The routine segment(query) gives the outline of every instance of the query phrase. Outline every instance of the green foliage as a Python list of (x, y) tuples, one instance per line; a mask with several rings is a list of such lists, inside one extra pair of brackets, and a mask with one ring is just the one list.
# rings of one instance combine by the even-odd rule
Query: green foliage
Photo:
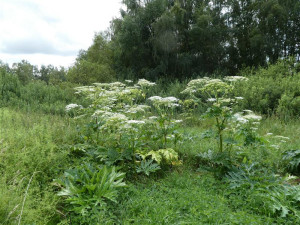
[(77, 101), (84, 105), (84, 101), (77, 96), (74, 96), (73, 84), (67, 83), (61, 83), (58, 85), (47, 85), (44, 82), (35, 80), (30, 82), (23, 86), (16, 76), (11, 74), (4, 71), (0, 71), (0, 106), (9, 106), (15, 108), (33, 112), (36, 111), (53, 114), (65, 115), (65, 105), (71, 102)]
[[(176, 129), (183, 120), (175, 120), (174, 115), (179, 99), (172, 97), (167, 97), (153, 96), (147, 99), (148, 91), (156, 84), (141, 78), (136, 84), (132, 84), (132, 81), (125, 80), (126, 84), (120, 82), (106, 83), (96, 83), (92, 86), (76, 87), (77, 93), (82, 95), (91, 100), (92, 104), (88, 107), (84, 108), (76, 104), (69, 104), (66, 108), (67, 111), (75, 110), (75, 114), (79, 116), (83, 115), (91, 121), (83, 127), (79, 128), (80, 139), (80, 143), (95, 146), (102, 146), (103, 151), (99, 152), (95, 151), (101, 163), (108, 165), (116, 165), (120, 166), (129, 174), (136, 174), (136, 171), (145, 173), (146, 175), (159, 169), (156, 163), (168, 167), (172, 165), (180, 165), (178, 154), (175, 150), (180, 143), (182, 136)], [(87, 149), (83, 149), (82, 154), (87, 156)], [(155, 163), (151, 163), (148, 159), (155, 161)]]
[(249, 70), (241, 71), (241, 74), (248, 77), (248, 82), (240, 85), (235, 88), (235, 94), (244, 97), (244, 101), (241, 102), (241, 108), (248, 108), (261, 113), (270, 115), (275, 114), (284, 119), (286, 119), (300, 115), (299, 104), (300, 88), (299, 90), (300, 75), (297, 63), (291, 58), (287, 60), (278, 61), (276, 64), (272, 65), (265, 69), (262, 68), (256, 71), (249, 72)]
[(57, 194), (60, 196), (65, 196), (68, 204), (67, 206), (69, 211), (75, 213), (80, 219), (79, 221), (87, 223), (100, 224), (104, 215), (105, 207), (107, 201), (117, 202), (118, 189), (126, 185), (123, 181), (124, 173), (116, 172), (115, 167), (109, 168), (105, 166), (101, 168), (94, 167), (86, 163), (85, 165), (66, 171), (63, 178), (56, 180), (62, 187), (62, 190)]
[(118, 216), (117, 224), (185, 224), (183, 223), (192, 224), (271, 224), (275, 223), (290, 224), (297, 224), (298, 221), (291, 218), (273, 218), (267, 215), (252, 212), (241, 196), (235, 195), (231, 198), (227, 198), (228, 187), (223, 182), (216, 180), (208, 173), (202, 173), (191, 171), (190, 168), (186, 168), (182, 171), (169, 173), (161, 180), (148, 179), (147, 182), (137, 183), (130, 185), (122, 200), (116, 209)]
[[(191, 99), (198, 102), (202, 102), (207, 103), (208, 107), (204, 117), (213, 118), (217, 122), (215, 123), (217, 130), (219, 152), (223, 152), (223, 142), (224, 130), (228, 128), (228, 124), (230, 120), (234, 118), (235, 115), (233, 111), (235, 106), (242, 97), (234, 97), (232, 92), (235, 85), (241, 83), (247, 79), (243, 77), (239, 76), (229, 76), (224, 78), (224, 81), (217, 79), (211, 79), (207, 77), (202, 78), (198, 79), (192, 80), (187, 84), (187, 88), (181, 94), (187, 94)], [(242, 118), (239, 122), (245, 123), (249, 122), (251, 119)]]
[(153, 173), (161, 169), (160, 166), (151, 159), (152, 160), (142, 160), (140, 164), (141, 165), (136, 168), (137, 173), (143, 173), (148, 176), (151, 174), (149, 173)]
[[(0, 110), (0, 204), (0, 224), (16, 224), (21, 217), (21, 224), (136, 224), (287, 224), (293, 225), (299, 223), (299, 192), (298, 177), (282, 176), (283, 172), (291, 172), (298, 176), (299, 162), (299, 150), (282, 151), (285, 149), (297, 149), (299, 145), (299, 121), (291, 120), (284, 122), (275, 117), (262, 119), (251, 111), (239, 109), (238, 105), (243, 104), (242, 97), (236, 97), (236, 91), (243, 82), (236, 83), (239, 77), (228, 77), (224, 80), (204, 78), (191, 82), (187, 89), (190, 98), (179, 99), (185, 83), (167, 84), (165, 90), (161, 90), (165, 83), (158, 84), (142, 79), (135, 83), (129, 81), (109, 83), (97, 83), (92, 86), (77, 87), (76, 91), (82, 102), (73, 103), (60, 108), (75, 118), (55, 116), (50, 114), (17, 112), (10, 109)], [(1, 78), (7, 81), (3, 87), (3, 100), (26, 99), (33, 110), (37, 111), (34, 105), (42, 107), (47, 104), (54, 109), (61, 107), (52, 105), (58, 99), (64, 99), (60, 95), (71, 91), (69, 84), (61, 83), (59, 87), (47, 85), (39, 80), (22, 85), (16, 76), (10, 74), (8, 68), (2, 67)], [(123, 188), (125, 174), (117, 171), (114, 166), (126, 173), (128, 188)], [(223, 148), (220, 152), (220, 136), (219, 127), (222, 131)], [(216, 118), (226, 119), (226, 123), (217, 125)], [(187, 118), (198, 123), (186, 123)], [(207, 108), (206, 117), (201, 114)], [(168, 97), (170, 93), (174, 93), (174, 97)], [(59, 177), (58, 182), (52, 182)]]
[(48, 65), (47, 67), (44, 65), (43, 64), (39, 70), (39, 74), (36, 77), (36, 79), (39, 79), (43, 81), (47, 84), (57, 85), (61, 83), (66, 81), (66, 74), (67, 72), (65, 68), (61, 67), (60, 68), (60, 69), (57, 68), (52, 65)]
[(173, 149), (169, 148), (167, 149), (161, 149), (157, 151), (152, 150), (145, 154), (144, 154), (140, 152), (137, 154), (142, 157), (143, 160), (148, 159), (146, 158), (152, 157), (150, 158), (162, 166), (163, 164), (170, 165), (180, 165), (179, 157), (177, 152)]
[(282, 158), (284, 161), (284, 163), (283, 163), (286, 168), (287, 171), (290, 172), (297, 174), (299, 174), (300, 170), (300, 150), (288, 150), (283, 153), (283, 157)]
[(225, 180), (229, 183), (229, 187), (235, 191), (239, 191), (239, 193), (245, 197), (245, 201), (249, 204), (249, 206), (255, 210), (259, 213), (265, 213), (266, 215), (281, 216), (279, 217), (295, 216), (298, 220), (300, 219), (297, 205), (299, 204), (299, 185), (294, 186), (284, 183), (285, 180), (280, 177), (273, 174), (263, 169), (256, 168), (258, 164), (243, 164), (240, 168), (235, 171), (229, 172)]
[(36, 67), (32, 65), (28, 62), (24, 60), (23, 60), (19, 63), (14, 63), (12, 67), (12, 71), (14, 75), (15, 74), (23, 85), (26, 84), (27, 84), (32, 80), (34, 79), (34, 75), (36, 71), (37, 73), (37, 69)]
[(236, 0), (228, 1), (221, 0), (211, 1), (203, 1), (193, 0), (181, 1), (154, 0), (146, 1), (131, 0), (123, 2), (127, 11), (122, 10), (121, 17), (113, 20), (111, 27), (112, 44), (114, 55), (114, 67), (121, 78), (130, 71), (136, 77), (157, 78), (168, 76), (182, 79), (196, 75), (211, 74), (216, 73), (224, 75), (235, 75), (238, 71), (246, 66), (257, 68), (261, 66), (265, 66), (269, 63), (274, 63), (279, 59), (291, 56), (299, 59), (300, 50), (298, 45), (300, 35), (299, 16), (300, 4), (298, 0), (280, 1), (272, 1), (246, 0), (240, 1)]
[(199, 171), (204, 170), (212, 171), (217, 177), (222, 178), (227, 172), (232, 170), (233, 166), (237, 164), (238, 163), (235, 157), (234, 157), (226, 151), (224, 152), (215, 152), (211, 150), (206, 151), (208, 152), (203, 152), (198, 154), (197, 156), (199, 159), (200, 166)]
[[(23, 199), (26, 195), (21, 224), (57, 224), (62, 218), (60, 213), (62, 208), (57, 208), (59, 200), (51, 184), (56, 177), (69, 167), (68, 152), (61, 148), (61, 144), (71, 143), (77, 134), (74, 131), (74, 125), (61, 117), (57, 116), (31, 112), (27, 113), (5, 108), (1, 108), (0, 113), (0, 175), (0, 224), (17, 224), (21, 212)], [(29, 183), (30, 179), (34, 173), (33, 180)], [(28, 185), (28, 192), (26, 190)]]
[(67, 80), (73, 83), (85, 85), (89, 85), (96, 82), (109, 82), (113, 80), (115, 72), (112, 68), (112, 51), (110, 47), (108, 42), (102, 34), (96, 34), (94, 38), (92, 46), (89, 47), (87, 51), (80, 52), (76, 60), (75, 65), (70, 68), (67, 74)]
[(14, 76), (2, 68), (0, 68), (0, 76), (1, 74), (0, 81), (0, 87), (1, 89), (0, 94), (1, 98), (1, 102), (7, 102), (12, 99), (20, 97), (20, 94), (21, 84), (17, 76)]

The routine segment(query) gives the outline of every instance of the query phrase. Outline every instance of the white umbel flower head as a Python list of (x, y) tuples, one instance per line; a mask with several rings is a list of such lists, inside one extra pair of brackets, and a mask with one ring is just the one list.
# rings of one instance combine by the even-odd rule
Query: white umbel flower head
[(236, 121), (243, 124), (247, 123), (249, 121), (245, 118), (243, 118), (245, 117), (240, 114), (242, 113), (235, 113), (234, 116), (233, 116)]
[(155, 120), (159, 118), (156, 116), (152, 116), (147, 119), (151, 120)]
[(291, 139), (288, 137), (277, 135), (276, 134), (275, 138), (286, 140), (287, 140)]
[(248, 79), (248, 78), (241, 76), (227, 76), (223, 79), (226, 81), (232, 82), (243, 81), (247, 81)]
[(245, 98), (241, 97), (235, 97), (235, 99), (239, 100), (243, 100)]
[(174, 123), (182, 123), (184, 121), (182, 120), (175, 120)]
[(145, 122), (141, 120), (130, 120), (126, 121), (128, 124), (145, 124)]
[(131, 107), (125, 112), (128, 113), (134, 114), (137, 113), (143, 113), (148, 109), (151, 107), (147, 105), (137, 105), (132, 107)]
[(167, 97), (163, 98), (159, 96), (153, 96), (148, 99), (153, 102), (154, 105), (156, 105), (170, 107), (175, 107), (180, 106), (180, 105), (176, 103), (180, 100), (175, 97)]
[(215, 102), (216, 100), (216, 98), (208, 98), (207, 101), (210, 102)]
[(178, 99), (175, 97), (165, 97), (167, 98), (163, 98), (164, 101), (170, 102), (174, 103), (172, 102), (178, 102)]
[(151, 82), (145, 79), (139, 79), (138, 83), (137, 84), (142, 87), (150, 87), (156, 85), (154, 82)]
[(247, 114), (249, 115), (245, 115), (244, 118), (248, 120), (256, 121), (260, 121), (262, 118), (263, 117), (253, 114)]
[(72, 104), (67, 105), (65, 108), (65, 109), (67, 112), (73, 109), (77, 108), (81, 109), (84, 108), (80, 105), (72, 103)]
[(153, 96), (149, 98), (147, 98), (151, 101), (158, 101), (162, 100), (162, 97), (158, 96)]

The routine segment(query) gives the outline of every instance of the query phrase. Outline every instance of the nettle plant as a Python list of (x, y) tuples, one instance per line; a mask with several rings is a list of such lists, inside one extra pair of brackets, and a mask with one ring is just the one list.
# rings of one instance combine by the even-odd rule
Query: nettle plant
[[(179, 100), (174, 97), (167, 97), (163, 98), (159, 96), (148, 97), (147, 94), (151, 87), (156, 84), (141, 78), (135, 85), (131, 80), (126, 80), (127, 84), (119, 82), (109, 83), (95, 83), (94, 86), (86, 86), (76, 88), (78, 94), (82, 94), (93, 102), (87, 109), (80, 106), (72, 107), (76, 110), (76, 115), (84, 116), (90, 118), (90, 122), (88, 126), (94, 132), (86, 132), (87, 136), (81, 139), (89, 144), (103, 146), (107, 150), (106, 154), (101, 154), (102, 162), (124, 166), (126, 164), (134, 168), (140, 173), (144, 167), (145, 174), (149, 176), (149, 168), (153, 168), (153, 172), (158, 170), (158, 164), (176, 164), (178, 161), (178, 153), (170, 147), (176, 146), (180, 140), (180, 134), (175, 129), (181, 121), (174, 119), (174, 112), (179, 105)], [(158, 160), (157, 154), (161, 154), (162, 160)], [(65, 108), (70, 108), (70, 105)]]

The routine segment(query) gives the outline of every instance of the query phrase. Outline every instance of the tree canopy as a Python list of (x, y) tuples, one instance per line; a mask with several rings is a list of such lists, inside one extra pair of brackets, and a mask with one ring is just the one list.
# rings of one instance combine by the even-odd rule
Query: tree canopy
[(266, 66), (269, 62), (274, 63), (277, 59), (294, 56), (299, 60), (300, 50), (300, 0), (294, 0), (161, 0), (123, 0), (126, 10), (121, 11), (121, 18), (114, 19), (111, 23), (111, 43), (114, 54), (114, 67), (118, 74), (134, 73), (136, 76), (156, 79), (161, 76), (171, 76), (177, 78), (189, 77), (196, 74), (221, 72), (227, 74), (234, 74), (240, 69), (247, 66), (253, 67)]

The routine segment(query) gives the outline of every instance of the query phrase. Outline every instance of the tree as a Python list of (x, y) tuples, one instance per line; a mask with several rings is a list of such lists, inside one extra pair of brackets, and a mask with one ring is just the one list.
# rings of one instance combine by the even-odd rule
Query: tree
[(110, 45), (108, 41), (103, 34), (95, 34), (92, 46), (89, 47), (87, 51), (80, 51), (76, 60), (75, 64), (71, 67), (67, 73), (67, 80), (74, 83), (78, 83), (86, 85), (96, 82), (108, 82), (114, 79), (115, 73), (112, 67), (113, 63), (112, 62), (112, 57), (113, 53), (111, 49)]
[(26, 84), (30, 81), (34, 79), (38, 72), (38, 68), (35, 66), (31, 65), (28, 61), (24, 60), (22, 60), (22, 61), (18, 63), (14, 63), (12, 66), (12, 70), (13, 74), (15, 74), (21, 82), (22, 84)]

